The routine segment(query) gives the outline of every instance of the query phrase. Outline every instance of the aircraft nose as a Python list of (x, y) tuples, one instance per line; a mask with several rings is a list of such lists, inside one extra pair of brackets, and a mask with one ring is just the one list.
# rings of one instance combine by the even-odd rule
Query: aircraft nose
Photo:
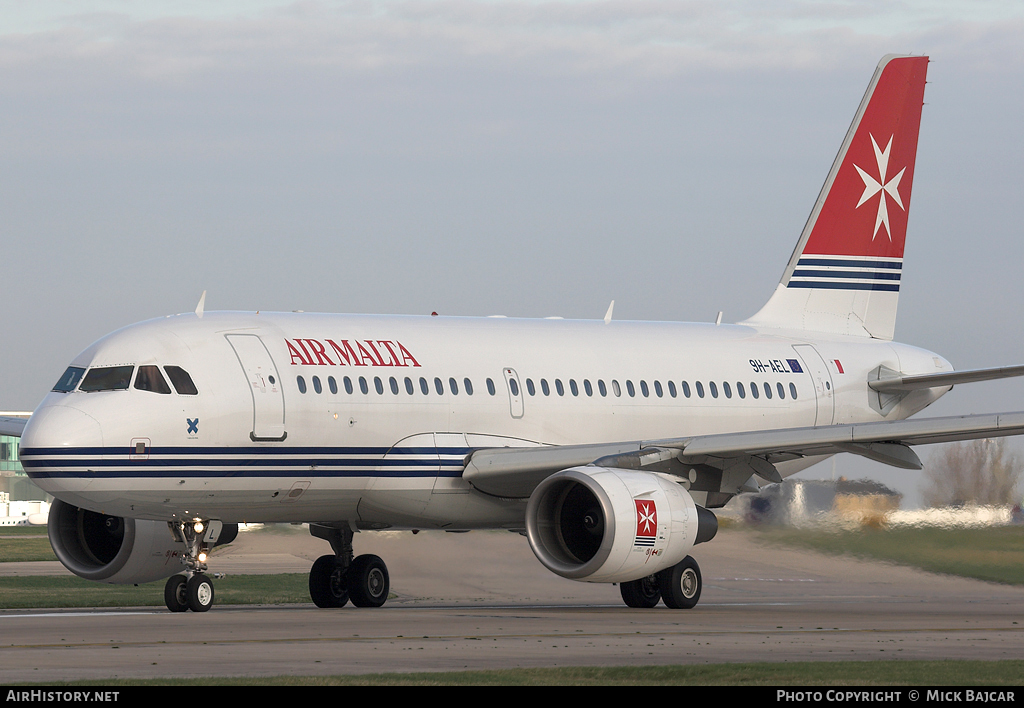
[(45, 491), (52, 493), (51, 489), (55, 480), (53, 475), (61, 466), (61, 459), (74, 449), (103, 447), (103, 438), (100, 424), (96, 419), (78, 408), (65, 404), (54, 404), (41, 407), (35, 411), (24, 429), (20, 444), (19, 455), (26, 473)]

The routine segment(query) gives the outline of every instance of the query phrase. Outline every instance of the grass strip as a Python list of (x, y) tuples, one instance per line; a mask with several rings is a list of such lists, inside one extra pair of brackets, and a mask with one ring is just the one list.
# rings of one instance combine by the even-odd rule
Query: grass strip
[[(146, 606), (164, 606), (164, 580), (138, 585), (115, 585), (93, 582), (73, 576), (23, 576), (19, 577), (0, 577), (0, 609), (107, 607)], [(307, 574), (278, 574), (274, 575), (233, 575), (215, 579), (216, 604), (279, 604), (310, 603)]]
[(848, 554), (858, 557), (887, 561), (929, 571), (1013, 585), (1024, 585), (1024, 525), (980, 528), (911, 528), (881, 529), (867, 528), (851, 531), (829, 531), (806, 529), (772, 529), (758, 532), (758, 536), (766, 542), (801, 547), (836, 555)]
[[(641, 686), (664, 685), (703, 686), (1019, 686), (1024, 667), (1023, 660), (987, 661), (890, 661), (788, 662), (619, 667), (524, 668), (489, 671), (387, 673), (355, 675), (247, 677), (189, 677), (188, 686), (550, 686)], [(153, 686), (180, 685), (181, 678), (162, 679), (121, 679), (76, 682), (56, 685)]]

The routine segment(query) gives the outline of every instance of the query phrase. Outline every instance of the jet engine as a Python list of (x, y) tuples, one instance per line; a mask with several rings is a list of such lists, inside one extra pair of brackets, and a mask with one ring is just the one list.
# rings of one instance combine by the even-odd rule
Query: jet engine
[[(175, 538), (166, 522), (117, 517), (98, 513), (76, 507), (55, 499), (50, 508), (48, 523), (48, 534), (51, 545), (60, 562), (73, 573), (85, 579), (114, 584), (128, 584), (143, 583), (161, 579), (183, 570), (180, 558), (185, 554), (185, 545)], [(225, 528), (221, 535), (220, 544), (232, 540), (237, 529), (236, 524), (233, 529)]]
[(697, 505), (673, 476), (657, 473), (591, 466), (566, 469), (545, 479), (531, 495), (526, 512), (527, 535), (533, 551), (542, 564), (554, 573), (570, 579), (592, 582), (624, 582), (646, 577), (677, 564), (684, 559), (693, 545), (710, 540), (717, 533), (717, 519), (713, 513)]

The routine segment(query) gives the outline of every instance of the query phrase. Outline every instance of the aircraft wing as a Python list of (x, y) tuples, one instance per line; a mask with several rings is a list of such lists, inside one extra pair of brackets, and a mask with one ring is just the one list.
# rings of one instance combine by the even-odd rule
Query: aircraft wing
[(734, 470), (741, 484), (753, 474), (774, 482), (782, 481), (774, 463), (806, 457), (850, 452), (890, 465), (907, 469), (921, 469), (922, 463), (909, 446), (1024, 434), (1024, 412), (931, 418), (727, 433), (682, 438), (636, 441), (608, 444), (479, 449), (471, 453), (462, 477), (479, 490), (496, 496), (518, 498), (528, 497), (537, 484), (551, 474), (570, 467), (596, 463), (608, 466), (641, 469), (676, 460), (685, 465), (709, 464), (725, 471)]
[(12, 436), (20, 438), (29, 418), (5, 416), (0, 416), (0, 435)]

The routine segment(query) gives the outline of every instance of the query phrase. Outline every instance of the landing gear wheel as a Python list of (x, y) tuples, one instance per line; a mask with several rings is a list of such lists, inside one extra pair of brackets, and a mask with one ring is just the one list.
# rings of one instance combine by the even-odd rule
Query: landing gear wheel
[(186, 587), (187, 603), (189, 608), (194, 612), (203, 612), (207, 611), (212, 607), (214, 599), (214, 590), (212, 582), (207, 576), (201, 573), (195, 573), (188, 581)]
[(688, 556), (677, 565), (662, 571), (658, 575), (662, 598), (667, 607), (675, 609), (692, 609), (697, 603), (701, 594), (702, 584), (701, 574), (697, 563), (692, 557)]
[(367, 554), (355, 558), (352, 563), (346, 575), (351, 601), (356, 607), (381, 607), (387, 599), (390, 587), (388, 571), (384, 562), (378, 556)]
[(317, 559), (312, 566), (309, 576), (309, 588), (310, 596), (316, 606), (322, 608), (343, 607), (349, 601), (349, 592), (345, 574), (340, 559), (334, 555), (324, 555)]
[(165, 603), (168, 609), (172, 612), (186, 612), (189, 608), (187, 594), (187, 577), (182, 574), (177, 574), (168, 578), (164, 591)]
[(623, 600), (627, 606), (635, 608), (654, 608), (661, 599), (661, 592), (658, 575), (656, 574), (632, 581), (620, 583), (620, 592)]

